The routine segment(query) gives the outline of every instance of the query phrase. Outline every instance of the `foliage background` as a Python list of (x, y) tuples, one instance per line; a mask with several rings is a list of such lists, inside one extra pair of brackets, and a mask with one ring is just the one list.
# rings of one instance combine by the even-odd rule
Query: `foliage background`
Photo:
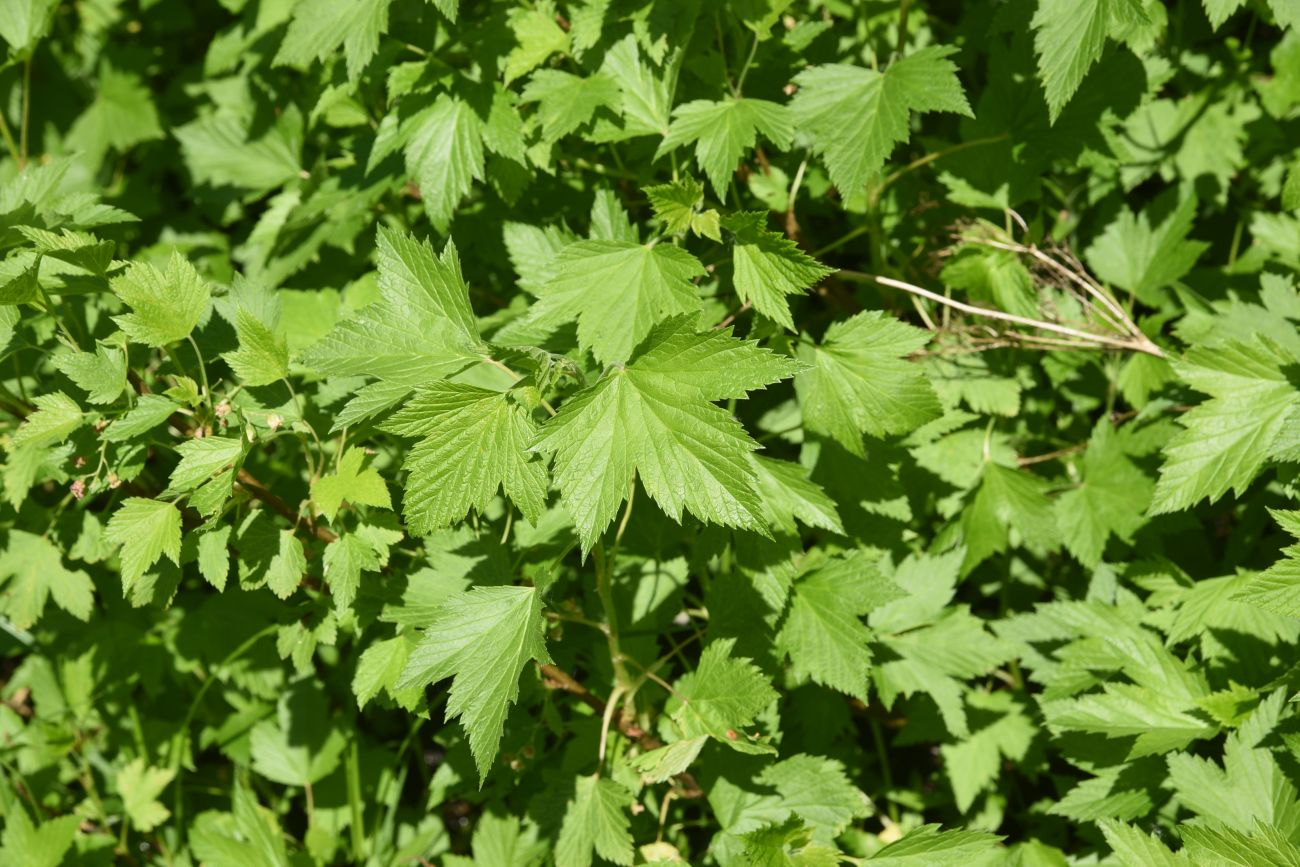
[(0, 521), (0, 862), (8, 864), (735, 864), (1300, 864), (1295, 648), (1300, 637), (1300, 513), (1294, 509), (1300, 358), (1300, 7), (1292, 0), (853, 0), (587, 0), (573, 3), (434, 0), (1, 0), (0, 433), (5, 443)]

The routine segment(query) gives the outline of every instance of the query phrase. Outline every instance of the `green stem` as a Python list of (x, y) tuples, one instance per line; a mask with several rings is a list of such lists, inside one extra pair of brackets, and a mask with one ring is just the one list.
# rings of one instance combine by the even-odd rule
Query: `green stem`
[(598, 541), (592, 552), (596, 576), (596, 588), (605, 616), (605, 632), (617, 686), (625, 690), (631, 683), (621, 649), (618, 617), (613, 598), (611, 586), (611, 572), (614, 564), (606, 555), (603, 543)]
[(211, 409), (212, 401), (206, 367), (201, 350), (191, 334), (186, 338), (193, 350), (197, 360), (199, 368), (204, 400)]
[(736, 97), (740, 97), (742, 92), (746, 77), (755, 57), (759, 42), (759, 38), (756, 32), (751, 47), (733, 90)]
[(21, 169), (23, 165), (19, 150), (3, 112), (0, 112), (0, 135), (2, 135), (11, 157), (19, 167)]
[(19, 158), (19, 169), (25, 168), (28, 157), (28, 135), (30, 111), (31, 76), (32, 58), (30, 54), (24, 62), (23, 73), (23, 84), (20, 135)]
[(873, 717), (869, 717), (868, 720), (881, 769), (882, 777), (886, 791), (886, 799), (891, 820), (897, 824), (899, 818), (897, 806), (889, 795), (893, 788), (893, 778), (887, 750), (879, 722)]
[(959, 143), (925, 155), (916, 159), (887, 176), (883, 182), (872, 192), (872, 204), (878, 201), (880, 197), (887, 188), (907, 174), (945, 157), (967, 149), (999, 142), (1009, 138), (1010, 133), (1002, 133), (994, 136), (990, 136)]
[(364, 830), (364, 805), (362, 801), (360, 779), (359, 745), (355, 736), (351, 742), (346, 763), (346, 776), (348, 797), (351, 815), (350, 827), (352, 855), (355, 863), (363, 863), (366, 857), (366, 840)]

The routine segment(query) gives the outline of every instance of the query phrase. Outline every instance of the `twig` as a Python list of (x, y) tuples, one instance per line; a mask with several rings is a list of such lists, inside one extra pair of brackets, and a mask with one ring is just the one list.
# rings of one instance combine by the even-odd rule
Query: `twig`
[[(253, 496), (296, 526), (300, 520), (300, 515), (280, 498), (254, 477), (245, 469), (241, 468), (236, 477), (239, 484)], [(338, 536), (328, 528), (318, 525), (313, 525), (311, 529), (318, 540), (328, 543), (338, 540)]]
[(1094, 346), (1099, 345), (1125, 350), (1141, 352), (1163, 358), (1165, 354), (1149, 340), (1123, 339), (1081, 330), (1049, 322), (1024, 317), (998, 310), (978, 307), (957, 301), (913, 284), (887, 277), (846, 270), (842, 270), (837, 273), (842, 278), (858, 282), (873, 282), (912, 293), (967, 314), (995, 319), (1083, 340)]

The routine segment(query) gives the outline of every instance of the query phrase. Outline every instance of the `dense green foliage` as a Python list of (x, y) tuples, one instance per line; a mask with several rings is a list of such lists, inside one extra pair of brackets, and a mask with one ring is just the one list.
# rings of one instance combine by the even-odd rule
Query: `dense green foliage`
[(1300, 4), (1293, 0), (463, 0), (0, 0), (0, 446), (0, 863), (208, 865), (802, 865), (1300, 865), (1300, 324)]

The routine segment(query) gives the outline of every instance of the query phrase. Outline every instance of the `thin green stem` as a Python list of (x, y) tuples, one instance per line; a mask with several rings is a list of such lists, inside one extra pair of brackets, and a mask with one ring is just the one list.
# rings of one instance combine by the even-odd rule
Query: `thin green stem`
[(20, 156), (20, 152), (11, 131), (8, 123), (2, 111), (0, 111), (0, 135), (2, 135), (11, 157), (21, 169), (24, 165)]
[(916, 159), (887, 176), (872, 194), (872, 204), (878, 201), (880, 197), (887, 188), (909, 173), (947, 156), (969, 149), (999, 142), (1009, 138), (1010, 133), (1002, 133), (994, 136), (990, 136), (959, 143), (927, 154)]
[(186, 338), (193, 350), (197, 360), (199, 368), (204, 400), (211, 409), (212, 404), (212, 400), (207, 372), (205, 362), (201, 350), (191, 334)]
[(868, 721), (880, 765), (883, 782), (887, 793), (888, 810), (892, 821), (897, 823), (899, 818), (897, 805), (888, 795), (893, 789), (893, 777), (886, 746), (880, 724), (874, 717), (870, 717)]
[(351, 742), (346, 763), (347, 790), (351, 816), (350, 826), (352, 855), (355, 863), (363, 863), (366, 857), (366, 839), (364, 831), (364, 805), (361, 794), (359, 748), (358, 740), (354, 737)]
[(740, 72), (733, 90), (736, 97), (740, 97), (742, 93), (747, 74), (753, 63), (759, 43), (759, 38), (756, 32), (751, 47), (746, 60)]
[(592, 552), (596, 576), (596, 588), (605, 616), (605, 632), (617, 687), (625, 690), (631, 682), (621, 649), (618, 617), (612, 594), (611, 581), (611, 573), (614, 563), (606, 555), (603, 542), (597, 542)]
[(32, 56), (28, 55), (24, 63), (20, 135), (19, 158), (19, 168), (25, 168), (28, 157), (28, 136), (30, 112), (31, 77)]

